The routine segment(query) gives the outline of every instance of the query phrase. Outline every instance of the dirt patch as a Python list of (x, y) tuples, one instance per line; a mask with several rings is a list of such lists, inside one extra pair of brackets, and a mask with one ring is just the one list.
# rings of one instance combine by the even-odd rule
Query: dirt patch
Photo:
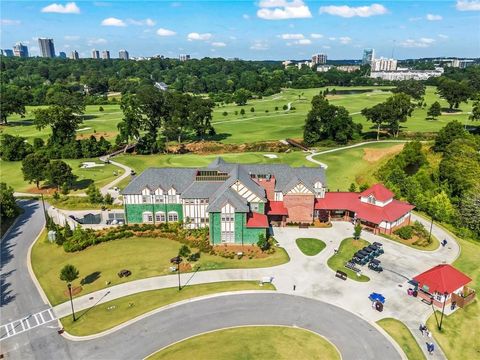
[[(74, 296), (78, 294), (82, 291), (82, 287), (80, 286), (76, 286), (78, 287), (72, 287), (72, 296)], [(67, 288), (63, 293), (66, 297), (69, 297), (69, 292)]]
[(326, 98), (330, 100), (342, 99), (345, 97), (341, 95), (327, 95)]
[(118, 133), (119, 132), (115, 132), (111, 131), (112, 132), (100, 132), (84, 134), (77, 134), (76, 139), (79, 140), (88, 139), (93, 135), (98, 141), (102, 136), (106, 139), (110, 139), (115, 138)]
[(36, 187), (31, 187), (24, 192), (32, 194), (36, 194), (53, 195), (57, 189), (54, 187), (43, 187), (43, 186), (39, 189)]
[(196, 142), (181, 145), (169, 145), (166, 150), (170, 153), (185, 153), (208, 154), (234, 153), (239, 152), (284, 152), (290, 147), (277, 141), (273, 142), (262, 142), (247, 144), (224, 144), (220, 142), (212, 141), (200, 141)]
[[(263, 252), (259, 247), (251, 245), (230, 245), (224, 244), (220, 245), (214, 246), (214, 250), (215, 254), (223, 257), (232, 258), (246, 259), (259, 258), (264, 258), (270, 255), (266, 252)], [(237, 253), (243, 253), (243, 255), (239, 257)]]
[(382, 159), (387, 156), (396, 154), (400, 152), (403, 148), (405, 144), (399, 144), (388, 148), (381, 149), (373, 148), (366, 148), (364, 149), (364, 153), (363, 160), (372, 163), (376, 162)]

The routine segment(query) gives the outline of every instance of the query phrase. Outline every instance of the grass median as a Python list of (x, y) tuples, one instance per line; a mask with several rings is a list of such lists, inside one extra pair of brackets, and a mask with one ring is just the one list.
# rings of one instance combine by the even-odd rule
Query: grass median
[(190, 358), (201, 359), (232, 360), (259, 359), (274, 359), (278, 360), (301, 359), (312, 359), (333, 360), (342, 359), (336, 347), (324, 338), (312, 332), (302, 329), (277, 326), (252, 326), (226, 329), (203, 334), (172, 345), (150, 356), (147, 360), (155, 360), (186, 359)]
[(299, 238), (295, 240), (298, 247), (301, 251), (304, 254), (308, 256), (312, 256), (316, 255), (322, 251), (326, 246), (325, 242), (319, 239), (313, 238)]
[(342, 241), (339, 247), (338, 252), (328, 259), (327, 264), (331, 269), (335, 271), (339, 270), (347, 274), (348, 278), (357, 281), (362, 282), (366, 282), (370, 280), (370, 278), (364, 275), (358, 276), (357, 273), (349, 269), (344, 266), (346, 262), (350, 260), (356, 252), (366, 246), (371, 244), (367, 241), (362, 239), (356, 240), (352, 238), (347, 238)]
[(378, 321), (377, 320), (377, 324), (383, 328), (397, 343), (402, 349), (409, 360), (419, 360), (426, 359), (420, 347), (413, 336), (409, 329), (401, 321), (391, 318), (386, 318)]
[(81, 336), (91, 335), (105, 331), (148, 312), (166, 305), (184, 300), (207, 295), (225, 292), (248, 290), (276, 290), (272, 284), (264, 284), (261, 287), (257, 281), (230, 281), (186, 286), (179, 291), (177, 287), (143, 292), (119, 298), (78, 312), (77, 315), (77, 321), (73, 322), (72, 316), (68, 316), (61, 319), (62, 324), (66, 331), (72, 335)]

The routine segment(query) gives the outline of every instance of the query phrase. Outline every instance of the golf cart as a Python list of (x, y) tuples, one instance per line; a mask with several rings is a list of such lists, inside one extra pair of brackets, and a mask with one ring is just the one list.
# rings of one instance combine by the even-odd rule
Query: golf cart
[(374, 259), (373, 260), (372, 259), (368, 265), (368, 268), (374, 271), (378, 272), (382, 272), (383, 270), (383, 269), (380, 263), (382, 262), (378, 261), (380, 260)]

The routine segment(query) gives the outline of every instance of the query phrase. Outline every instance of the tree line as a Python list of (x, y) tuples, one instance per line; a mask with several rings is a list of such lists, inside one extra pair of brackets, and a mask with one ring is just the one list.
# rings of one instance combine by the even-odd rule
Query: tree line
[[(402, 151), (379, 169), (376, 175), (381, 180), (400, 197), (404, 198), (415, 205), (417, 209), (426, 213), (435, 220), (453, 224), (460, 230), (460, 235), (480, 239), (480, 136), (468, 133), (460, 122), (452, 121), (439, 131), (432, 146), (425, 145), (417, 141), (407, 143)], [(439, 155), (440, 161), (435, 160)]]

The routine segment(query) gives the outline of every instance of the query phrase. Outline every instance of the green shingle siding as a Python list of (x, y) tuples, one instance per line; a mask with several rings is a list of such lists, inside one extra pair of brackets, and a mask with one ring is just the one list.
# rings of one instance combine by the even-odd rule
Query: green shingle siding
[(182, 204), (125, 204), (125, 210), (127, 223), (142, 223), (143, 219), (142, 214), (145, 212), (151, 212), (153, 213), (161, 211), (165, 212), (168, 221), (168, 212), (173, 211), (177, 211), (179, 221), (183, 221), (183, 209)]
[(210, 241), (213, 245), (217, 245), (221, 243), (221, 214), (217, 212), (218, 213), (211, 213), (213, 212), (209, 213), (209, 229)]

